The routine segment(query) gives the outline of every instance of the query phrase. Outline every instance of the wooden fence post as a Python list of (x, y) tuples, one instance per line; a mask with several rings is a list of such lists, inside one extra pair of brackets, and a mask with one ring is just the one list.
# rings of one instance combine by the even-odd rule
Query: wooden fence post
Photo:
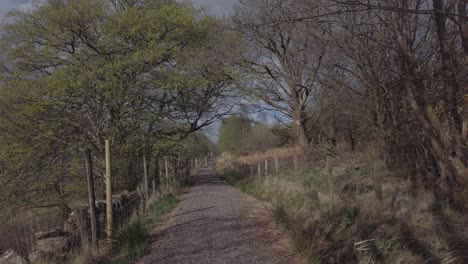
[(147, 158), (146, 154), (143, 154), (143, 158), (144, 180), (144, 186), (145, 200), (147, 201), (149, 198), (149, 186), (148, 175)]
[(381, 178), (378, 172), (377, 165), (375, 161), (372, 161), (372, 171), (374, 179), (375, 189), (375, 196), (376, 200), (380, 203), (382, 203), (383, 199), (383, 195), (382, 184)]
[(328, 179), (329, 196), (330, 198), (331, 204), (333, 207), (334, 197), (334, 182), (333, 169), (333, 165), (330, 157), (327, 157), (327, 161)]
[(165, 171), (166, 185), (167, 190), (169, 187), (169, 173), (168, 164), (168, 160), (167, 155), (164, 159), (165, 165)]
[(86, 207), (80, 207), (78, 213), (79, 213), (80, 233), (81, 244), (84, 245), (88, 244), (89, 242), (89, 227), (88, 208)]
[[(464, 119), (462, 122), (462, 138), (468, 138), (468, 118), (464, 118)], [(464, 108), (464, 115), (467, 116), (468, 116), (468, 94), (465, 94), (464, 97), (464, 105), (463, 110)]]
[(106, 229), (107, 237), (109, 241), (109, 243), (112, 242), (113, 222), (113, 213), (112, 190), (112, 186), (111, 163), (111, 147), (110, 142), (109, 140), (105, 140), (105, 150), (106, 184)]
[(163, 174), (162, 169), (161, 158), (158, 154), (157, 163), (157, 171), (158, 169), (157, 181), (159, 185), (159, 190), (161, 190), (161, 181)]
[(298, 164), (297, 155), (295, 154), (294, 153), (293, 160), (294, 171), (298, 171)]
[(278, 175), (279, 171), (278, 173), (279, 169), (279, 163), (278, 158), (279, 157), (275, 156), (275, 174)]
[(268, 175), (268, 159), (265, 159), (265, 170), (264, 174), (265, 172), (265, 177), (269, 176)]
[(257, 165), (258, 167), (258, 177), (260, 181), (261, 179), (261, 166), (259, 161)]
[(86, 169), (88, 188), (89, 212), (90, 210), (91, 233), (92, 251), (94, 256), (97, 256), (99, 253), (98, 245), (97, 230), (96, 215), (95, 198), (94, 183), (94, 179), (92, 163), (91, 150), (87, 148), (85, 151), (85, 159)]
[(150, 173), (152, 180), (152, 195), (153, 197), (156, 193), (156, 179), (155, 179), (157, 171), (157, 164), (155, 162), (154, 157), (155, 156), (151, 155), (150, 160)]

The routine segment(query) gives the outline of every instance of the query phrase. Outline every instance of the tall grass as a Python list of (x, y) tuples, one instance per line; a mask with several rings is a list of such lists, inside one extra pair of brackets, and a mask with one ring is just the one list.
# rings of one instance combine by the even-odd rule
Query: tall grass
[[(298, 253), (303, 257), (304, 263), (452, 263), (468, 263), (465, 249), (468, 230), (463, 213), (452, 210), (446, 206), (441, 207), (431, 192), (423, 190), (413, 190), (410, 183), (403, 179), (393, 178), (382, 183), (384, 193), (382, 201), (375, 199), (375, 185), (373, 174), (378, 173), (389, 175), (381, 161), (368, 159), (356, 162), (344, 163), (334, 167), (335, 188), (330, 196), (328, 187), (327, 173), (323, 166), (314, 167), (297, 172), (287, 168), (274, 176), (263, 177), (259, 180), (257, 176), (249, 177), (242, 173), (231, 168), (221, 172), (229, 184), (254, 197), (269, 203), (271, 214), (277, 224), (288, 233), (292, 244)], [(373, 164), (380, 164), (378, 172), (372, 172)]]
[(149, 252), (151, 248), (151, 230), (163, 221), (165, 216), (174, 208), (178, 201), (178, 194), (170, 195), (152, 203), (146, 215), (142, 217), (137, 217), (128, 225), (117, 233), (113, 246), (114, 257), (108, 260), (107, 263), (114, 264), (126, 264), (136, 260)]

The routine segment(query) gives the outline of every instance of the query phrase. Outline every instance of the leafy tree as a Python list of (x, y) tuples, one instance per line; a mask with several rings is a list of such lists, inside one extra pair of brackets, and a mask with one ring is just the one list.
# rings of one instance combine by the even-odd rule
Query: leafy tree
[(247, 119), (233, 115), (223, 120), (220, 130), (219, 139), (218, 143), (220, 151), (225, 152), (240, 152), (244, 144), (244, 140), (250, 131), (251, 129), (251, 121)]
[[(6, 71), (1, 75), (0, 96), (0, 141), (1, 187), (7, 194), (1, 197), (7, 201), (15, 201), (34, 207), (62, 207), (64, 214), (68, 209), (68, 203), (81, 194), (75, 190), (83, 183), (83, 173), (81, 152), (84, 147), (90, 147), (95, 155), (98, 175), (103, 175), (103, 139), (112, 139), (116, 182), (126, 182), (130, 158), (149, 149), (155, 152), (168, 150), (182, 140), (225, 114), (230, 108), (225, 98), (233, 81), (234, 72), (221, 48), (230, 35), (223, 31), (216, 21), (188, 5), (173, 1), (67, 0), (52, 0), (35, 3), (31, 11), (13, 11), (3, 29), (0, 43), (4, 53)], [(98, 183), (98, 193), (103, 191), (103, 185)]]

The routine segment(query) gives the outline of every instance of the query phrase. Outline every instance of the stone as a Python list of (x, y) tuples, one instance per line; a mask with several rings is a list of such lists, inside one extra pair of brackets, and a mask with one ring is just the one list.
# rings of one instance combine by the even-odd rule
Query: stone
[(0, 257), (0, 264), (28, 264), (28, 261), (27, 261), (21, 256), (17, 254), (14, 250), (10, 249), (9, 249), (3, 253)]
[(35, 243), (35, 249), (29, 256), (29, 260), (33, 263), (40, 263), (59, 262), (65, 258), (70, 248), (71, 242), (69, 237), (65, 236), (59, 236), (57, 237), (53, 237), (40, 240)]
[(65, 220), (64, 227), (64, 232), (74, 234), (79, 233), (80, 229), (79, 218), (79, 214), (75, 211), (71, 213), (66, 221)]
[(36, 232), (35, 235), (36, 240), (40, 240), (53, 237), (61, 236), (63, 232), (61, 228), (56, 228), (46, 231)]

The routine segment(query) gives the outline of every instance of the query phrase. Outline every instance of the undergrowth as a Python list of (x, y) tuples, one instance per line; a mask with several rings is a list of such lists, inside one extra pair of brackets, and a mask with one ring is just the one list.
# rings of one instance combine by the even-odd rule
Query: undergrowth
[(139, 217), (117, 233), (116, 238), (113, 244), (113, 252), (115, 252), (114, 257), (105, 263), (114, 264), (127, 264), (147, 254), (151, 250), (150, 231), (163, 221), (165, 216), (174, 208), (178, 201), (178, 195), (170, 195), (153, 203), (149, 208), (145, 216)]
[[(328, 193), (326, 169), (314, 168), (297, 173), (289, 169), (267, 177), (247, 176), (248, 171), (239, 171), (231, 169), (220, 171), (227, 183), (256, 198), (269, 203), (271, 213), (277, 225), (283, 228), (289, 235), (292, 246), (302, 257), (305, 263), (415, 263), (466, 263), (466, 230), (457, 223), (464, 223), (463, 215), (445, 206), (441, 209), (437, 206), (437, 201), (430, 192), (422, 190), (414, 191), (403, 181), (383, 184), (384, 194), (383, 201), (376, 201), (375, 196), (370, 164), (364, 163), (357, 169), (353, 167), (335, 167), (334, 177), (336, 185), (332, 196)], [(419, 193), (416, 197), (413, 192)]]

